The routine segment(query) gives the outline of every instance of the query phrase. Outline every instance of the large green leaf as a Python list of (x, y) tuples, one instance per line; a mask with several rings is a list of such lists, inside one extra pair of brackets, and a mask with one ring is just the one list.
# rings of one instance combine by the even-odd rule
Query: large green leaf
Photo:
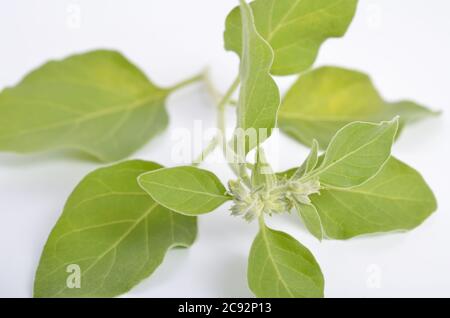
[(158, 88), (148, 80), (144, 74), (120, 54), (112, 51), (99, 50), (72, 56), (62, 60), (49, 62), (29, 74), (15, 87), (5, 89), (0, 95), (0, 151), (9, 151), (23, 153), (56, 149), (73, 149), (87, 153), (102, 161), (115, 161), (126, 157), (143, 145), (153, 136), (167, 126), (168, 118), (163, 104), (170, 90)]
[[(270, 72), (277, 75), (285, 75), (299, 73), (307, 69), (314, 63), (321, 45), (327, 38), (340, 37), (344, 35), (354, 15), (358, 0), (254, 0), (251, 5), (255, 19), (256, 28), (263, 38), (269, 42), (275, 53), (275, 58)], [(231, 11), (226, 20), (226, 28), (224, 36), (226, 49), (233, 51), (240, 55), (242, 51), (242, 38), (241, 15), (238, 7)]]
[[(51, 233), (45, 246), (36, 275), (34, 290), (35, 297), (110, 297), (125, 293), (142, 280), (150, 275), (161, 263), (168, 249), (175, 246), (188, 246), (192, 244), (196, 236), (197, 229), (195, 217), (184, 216), (173, 212), (157, 204), (139, 186), (136, 180), (137, 176), (147, 171), (160, 168), (158, 164), (140, 161), (129, 161), (109, 167), (98, 169), (84, 178), (71, 195), (66, 204), (63, 213)], [(69, 288), (66, 282), (70, 275), (67, 271), (73, 265), (79, 266), (81, 277), (80, 288)]]
[(349, 124), (336, 133), (329, 146), (320, 165), (310, 176), (319, 176), (321, 184), (343, 187), (349, 187), (358, 185), (366, 181), (377, 173), (390, 156), (392, 146), (398, 127), (398, 119), (378, 124), (360, 122), (356, 122)]
[(347, 239), (358, 235), (370, 233), (412, 229), (421, 224), (438, 207), (434, 195), (419, 173), (412, 168), (392, 157), (377, 175), (367, 182), (357, 187), (344, 189), (340, 188), (328, 187), (321, 190), (320, 195), (313, 195), (311, 199), (321, 217), (322, 225), (327, 237), (337, 239)]
[(323, 297), (324, 281), (320, 268), (314, 257), (309, 250), (292, 237), (283, 232), (273, 230), (262, 224), (259, 232), (252, 245), (249, 257), (248, 272), (248, 279), (249, 287), (257, 297), (273, 298), (296, 297)]
[(212, 172), (191, 166), (180, 166), (182, 167), (166, 168), (151, 171), (141, 175), (138, 179), (140, 186), (156, 201), (160, 204), (174, 211), (188, 215), (195, 215), (207, 213), (214, 210), (225, 202), (231, 199), (225, 188), (217, 177)]
[(378, 122), (384, 120), (389, 120), (398, 115), (400, 116), (400, 129), (406, 124), (437, 114), (428, 109), (413, 102), (403, 101), (391, 103), (384, 101), (367, 75), (356, 71), (335, 67), (323, 67), (302, 75), (287, 93), (281, 105), (278, 115), (278, 126), (285, 132), (307, 146), (311, 146), (313, 139), (317, 139), (322, 147), (326, 147), (336, 132), (350, 122), (357, 121)]
[[(237, 141), (239, 143), (236, 148), (242, 152), (246, 153), (269, 136), (276, 124), (277, 113), (280, 102), (278, 87), (269, 73), (273, 60), (273, 52), (270, 46), (258, 33), (255, 27), (252, 13), (250, 7), (245, 1), (241, 0), (242, 24), (243, 46), (240, 67), (240, 73), (241, 85), (237, 111), (238, 130), (241, 134)], [(250, 140), (243, 133), (249, 129)], [(245, 150), (240, 147), (244, 144), (248, 144)]]

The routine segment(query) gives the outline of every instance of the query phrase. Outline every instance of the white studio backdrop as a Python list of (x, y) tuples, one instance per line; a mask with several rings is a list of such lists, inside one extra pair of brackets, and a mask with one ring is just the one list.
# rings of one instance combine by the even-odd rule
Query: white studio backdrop
[[(330, 40), (322, 47), (316, 65), (337, 65), (369, 73), (384, 97), (393, 100), (408, 98), (444, 113), (438, 118), (430, 119), (407, 128), (393, 148), (395, 155), (421, 172), (437, 196), (439, 208), (422, 226), (408, 233), (395, 233), (357, 238), (346, 241), (325, 241), (320, 243), (307, 232), (294, 214), (267, 220), (272, 227), (288, 231), (311, 250), (320, 264), (326, 280), (325, 296), (330, 297), (450, 297), (450, 194), (450, 176), (448, 167), (450, 162), (450, 21), (448, 17), (450, 2), (442, 0), (361, 0), (353, 23), (344, 39)], [(48, 60), (98, 48), (118, 49), (140, 67), (155, 83), (163, 86), (173, 84), (209, 66), (214, 82), (221, 91), (229, 85), (238, 70), (238, 60), (236, 56), (223, 50), (222, 34), (226, 15), (237, 2), (232, 0), (137, 0), (133, 1), (103, 0), (19, 0), (15, 1), (0, 1), (0, 89), (15, 84), (28, 72)], [(99, 165), (53, 153), (24, 156), (0, 153), (0, 297), (31, 297), (34, 275), (43, 246), (71, 191), (84, 176)], [(247, 224), (240, 218), (229, 217), (228, 206), (223, 206), (214, 213), (200, 217), (198, 239), (191, 249), (171, 251), (155, 274), (124, 296), (133, 297), (251, 297), (246, 280), (247, 255), (258, 224)], [(201, 84), (178, 91), (169, 99), (168, 107), (171, 118), (170, 127), (133, 156), (170, 166), (178, 164), (173, 160), (174, 131), (181, 129), (194, 130), (194, 123), (200, 120), (205, 129), (215, 124), (214, 106)], [(280, 170), (298, 165), (308, 153), (307, 149), (284, 135), (278, 139), (278, 154), (271, 156)], [(226, 182), (232, 175), (225, 165), (214, 162), (214, 157), (202, 166), (213, 170)], [(283, 92), (294, 80), (295, 76), (277, 79)], [(235, 110), (229, 109), (230, 121)]]

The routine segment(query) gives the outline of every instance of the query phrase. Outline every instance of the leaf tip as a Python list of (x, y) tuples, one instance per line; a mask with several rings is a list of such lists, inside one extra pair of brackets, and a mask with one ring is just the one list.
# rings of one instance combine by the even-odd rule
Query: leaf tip
[(314, 138), (312, 142), (312, 148), (314, 149), (318, 149), (316, 150), (320, 149), (320, 146), (318, 141), (317, 140), (317, 139)]

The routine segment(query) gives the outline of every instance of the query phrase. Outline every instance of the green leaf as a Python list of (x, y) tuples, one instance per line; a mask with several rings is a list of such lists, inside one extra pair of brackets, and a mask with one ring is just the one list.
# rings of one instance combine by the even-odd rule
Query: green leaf
[(314, 176), (319, 176), (321, 184), (342, 187), (347, 187), (356, 186), (368, 180), (378, 172), (390, 156), (392, 146), (398, 127), (398, 118), (394, 120), (377, 124), (360, 122), (356, 122), (349, 124), (340, 130), (332, 139), (321, 164), (311, 175)]
[(318, 161), (318, 156), (319, 146), (316, 140), (313, 140), (313, 142), (310, 153), (307, 158), (303, 163), (295, 172), (290, 178), (295, 179), (297, 179), (303, 177), (311, 172), (316, 168)]
[(307, 146), (311, 146), (313, 139), (317, 139), (322, 147), (326, 147), (336, 132), (348, 123), (355, 121), (378, 122), (391, 119), (396, 116), (400, 116), (400, 129), (406, 124), (438, 114), (424, 107), (409, 101), (403, 101), (391, 103), (384, 101), (367, 75), (356, 71), (335, 67), (323, 67), (302, 75), (290, 89), (282, 102), (278, 115), (278, 125), (286, 133)]
[(268, 189), (275, 185), (276, 181), (276, 177), (270, 165), (267, 161), (265, 154), (262, 148), (258, 146), (256, 153), (256, 159), (252, 169), (252, 173), (251, 180), (253, 189), (260, 188), (258, 187), (264, 186)]
[[(257, 31), (269, 42), (275, 53), (275, 58), (270, 72), (276, 75), (286, 75), (298, 73), (306, 70), (314, 63), (320, 47), (324, 41), (330, 38), (343, 36), (353, 18), (357, 4), (357, 0), (256, 0), (251, 3)], [(226, 29), (224, 34), (225, 48), (241, 55), (242, 49), (242, 38), (241, 15), (239, 9), (235, 7), (226, 19)]]
[[(307, 175), (303, 172), (305, 172), (307, 160), (300, 167), (296, 167), (290, 168), (286, 170), (275, 173), (276, 177), (280, 180), (291, 179), (297, 179), (297, 177), (294, 178), (294, 175), (300, 176), (300, 178), (302, 178)], [(322, 163), (324, 158), (324, 154), (323, 154), (319, 156), (318, 155), (316, 166), (309, 173), (309, 175), (313, 173), (315, 168), (319, 167)], [(312, 152), (314, 152), (314, 147), (313, 147), (308, 158), (310, 157)]]
[[(126, 292), (152, 273), (161, 264), (168, 249), (177, 246), (190, 246), (195, 239), (197, 231), (196, 218), (185, 216), (172, 212), (153, 201), (138, 185), (136, 179), (143, 172), (160, 168), (156, 163), (140, 161), (129, 161), (104, 168), (98, 169), (85, 177), (70, 196), (60, 218), (51, 233), (43, 251), (35, 279), (34, 297), (112, 297)], [(70, 278), (70, 266), (80, 266), (80, 288), (74, 288), (66, 283)]]
[(436, 200), (432, 192), (419, 173), (412, 168), (396, 159), (391, 157), (381, 171), (373, 178), (367, 182), (357, 187), (344, 189), (331, 187), (321, 190), (320, 195), (312, 195), (311, 199), (319, 214), (327, 237), (337, 239), (346, 239), (363, 234), (413, 229), (419, 225), (432, 213), (436, 210), (437, 206)]
[[(276, 124), (277, 113), (280, 102), (278, 87), (269, 73), (273, 60), (273, 52), (269, 44), (256, 31), (250, 6), (241, 0), (242, 24), (243, 43), (240, 67), (240, 74), (241, 84), (237, 112), (238, 129), (236, 133), (238, 144), (234, 146), (238, 151), (239, 155), (247, 154), (250, 150), (269, 137)], [(243, 134), (250, 130), (249, 139)], [(245, 149), (240, 148), (246, 143)]]
[(24, 153), (58, 149), (67, 149), (81, 151), (105, 162), (114, 161), (125, 158), (142, 146), (152, 137), (167, 126), (168, 118), (164, 105), (165, 100), (170, 90), (158, 88), (146, 78), (144, 74), (119, 53), (112, 51), (99, 50), (72, 56), (62, 60), (48, 62), (29, 74), (15, 87), (5, 89), (0, 95), (0, 151), (8, 151)]
[(261, 224), (260, 230), (252, 245), (249, 257), (248, 272), (248, 280), (249, 286), (252, 291), (257, 297), (272, 298), (297, 297), (323, 297), (324, 287), (324, 280), (319, 266), (314, 257), (309, 250), (292, 237), (283, 232), (273, 230)]
[(157, 169), (143, 174), (138, 179), (140, 186), (158, 203), (176, 212), (188, 215), (196, 215), (211, 212), (228, 200), (232, 199), (218, 178), (212, 172), (194, 167), (190, 166), (180, 166), (180, 167)]
[(322, 223), (319, 215), (314, 205), (310, 204), (310, 205), (295, 202), (295, 207), (303, 221), (306, 227), (310, 232), (312, 234), (320, 241), (323, 239), (323, 232)]

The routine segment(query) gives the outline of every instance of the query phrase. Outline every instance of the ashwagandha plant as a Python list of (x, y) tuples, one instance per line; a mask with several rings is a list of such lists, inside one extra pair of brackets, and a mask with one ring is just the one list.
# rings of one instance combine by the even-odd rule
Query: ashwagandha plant
[[(211, 212), (231, 200), (231, 214), (259, 222), (259, 231), (251, 247), (248, 265), (248, 285), (257, 297), (323, 297), (324, 279), (319, 265), (308, 249), (288, 234), (270, 228), (264, 223), (267, 216), (296, 211), (309, 231), (318, 239), (347, 239), (363, 234), (413, 229), (437, 209), (434, 195), (418, 172), (390, 155), (392, 145), (404, 124), (436, 114), (424, 107), (408, 101), (390, 103), (383, 100), (367, 76), (361, 73), (336, 67), (324, 67), (310, 71), (322, 43), (329, 38), (343, 36), (355, 13), (358, 0), (255, 0), (249, 5), (242, 0), (226, 19), (225, 48), (240, 56), (240, 73), (218, 104), (218, 133), (193, 165), (168, 168), (153, 162), (129, 160), (96, 170), (85, 177), (71, 194), (44, 248), (35, 278), (34, 297), (106, 297), (121, 295), (153, 273), (163, 260), (167, 251), (176, 246), (189, 247), (196, 239), (198, 215)], [(73, 56), (46, 64), (29, 74), (16, 86), (2, 91), (0, 95), (0, 150), (23, 153), (59, 149), (78, 150), (106, 163), (125, 159), (168, 125), (165, 100), (174, 91), (191, 83), (206, 79), (200, 74), (169, 88), (160, 88), (150, 82), (144, 74), (117, 52), (102, 50)], [(312, 149), (302, 165), (283, 172), (273, 172), (265, 157), (262, 144), (276, 127)], [(196, 167), (218, 146), (222, 147), (235, 176), (226, 188), (213, 173)], [(239, 88), (236, 128), (230, 141), (225, 138), (225, 110)], [(282, 100), (273, 76), (301, 74)], [(68, 284), (68, 273), (75, 264), (79, 271), (78, 284)], [(255, 153), (254, 163), (246, 161), (250, 150)]]

